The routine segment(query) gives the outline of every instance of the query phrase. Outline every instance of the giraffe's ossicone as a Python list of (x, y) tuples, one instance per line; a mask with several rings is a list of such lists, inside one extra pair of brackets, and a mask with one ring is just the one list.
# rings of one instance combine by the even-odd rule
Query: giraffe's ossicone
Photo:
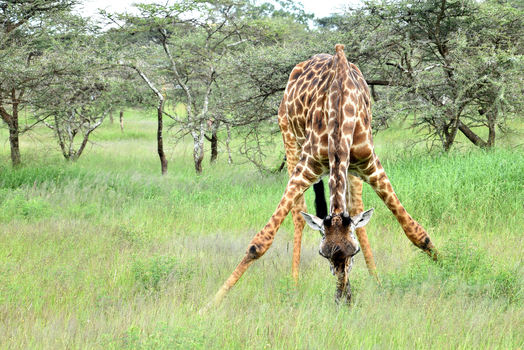
[[(435, 259), (437, 254), (431, 239), (422, 226), (411, 217), (399, 201), (373, 147), (371, 124), (371, 100), (368, 86), (362, 74), (357, 67), (346, 59), (343, 45), (339, 44), (335, 46), (335, 55), (320, 54), (296, 65), (290, 75), (278, 113), (278, 119), (285, 147), (288, 170), (290, 178), (282, 198), (267, 224), (252, 240), (243, 259), (213, 299), (217, 304), (251, 264), (265, 253), (272, 243), (276, 232), (287, 215), (291, 210), (295, 229), (292, 271), (294, 278), (297, 282), (302, 233), (306, 220), (313, 227), (321, 231), (323, 235), (319, 253), (330, 261), (332, 270), (337, 277), (336, 299), (350, 300), (351, 294), (348, 277), (353, 257), (361, 248), (369, 271), (375, 276), (375, 265), (364, 225), (368, 222), (371, 216), (371, 211), (364, 212), (362, 200), (362, 181), (368, 183), (396, 217), (408, 238), (418, 247)], [(323, 176), (329, 177), (329, 213), (326, 208), (318, 217), (307, 214), (303, 194), (311, 185), (319, 182)]]

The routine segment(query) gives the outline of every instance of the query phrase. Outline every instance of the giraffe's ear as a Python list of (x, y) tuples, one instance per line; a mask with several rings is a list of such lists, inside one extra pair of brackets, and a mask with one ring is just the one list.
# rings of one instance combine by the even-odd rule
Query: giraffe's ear
[(323, 220), (314, 215), (309, 214), (304, 212), (301, 212), (301, 214), (304, 218), (306, 222), (312, 229), (317, 230), (318, 230), (323, 234), (324, 229)]
[(351, 219), (354, 224), (356, 228), (362, 227), (366, 225), (372, 217), (374, 210), (372, 207), (371, 209), (370, 209), (355, 216), (351, 217)]

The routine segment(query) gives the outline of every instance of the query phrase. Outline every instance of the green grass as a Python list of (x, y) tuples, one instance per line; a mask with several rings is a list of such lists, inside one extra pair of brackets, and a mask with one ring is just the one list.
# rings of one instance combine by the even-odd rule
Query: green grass
[[(264, 225), (278, 203), (287, 181), (286, 174), (262, 175), (248, 164), (229, 166), (224, 152), (215, 166), (205, 164), (203, 176), (194, 176), (190, 144), (168, 145), (169, 174), (162, 178), (156, 152), (155, 119), (143, 112), (125, 112), (125, 132), (121, 134), (118, 123), (104, 125), (93, 134), (93, 143), (77, 163), (65, 163), (49, 132), (41, 128), (22, 138), (23, 167), (15, 170), (10, 168), (8, 143), (3, 141), (0, 151), (0, 348), (16, 348), (237, 349), (340, 349), (353, 348), (522, 349), (524, 342), (524, 275), (523, 254), (524, 152), (506, 139), (500, 148), (485, 152), (463, 145), (449, 154), (426, 154), (424, 147), (406, 148), (404, 139), (413, 134), (396, 126), (375, 136), (378, 153), (398, 195), (410, 214), (427, 229), (442, 255), (435, 264), (408, 242), (397, 222), (367, 185), (364, 192), (365, 206), (377, 209), (367, 228), (382, 283), (379, 287), (368, 274), (361, 254), (357, 258), (351, 276), (354, 299), (353, 307), (335, 306), (333, 299), (335, 284), (326, 261), (318, 255), (318, 233), (305, 229), (299, 287), (295, 287), (291, 279), (292, 221), (287, 218), (268, 253), (250, 268), (220, 307), (202, 315), (198, 314), (239, 262), (252, 236)], [(269, 161), (277, 163), (283, 148), (278, 139)], [(312, 193), (306, 192), (306, 203), (313, 208)], [(5, 139), (5, 130), (0, 130), (0, 138)]]

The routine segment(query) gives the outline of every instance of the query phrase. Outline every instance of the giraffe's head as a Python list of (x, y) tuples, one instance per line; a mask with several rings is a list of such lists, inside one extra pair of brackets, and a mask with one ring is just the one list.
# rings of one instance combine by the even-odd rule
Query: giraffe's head
[(368, 223), (373, 213), (374, 209), (370, 209), (352, 217), (345, 213), (330, 215), (323, 219), (313, 215), (303, 212), (301, 214), (311, 228), (320, 231), (322, 238), (320, 245), (319, 254), (329, 260), (333, 274), (344, 269), (351, 270), (352, 258), (361, 250), (355, 235), (356, 228), (362, 227)]

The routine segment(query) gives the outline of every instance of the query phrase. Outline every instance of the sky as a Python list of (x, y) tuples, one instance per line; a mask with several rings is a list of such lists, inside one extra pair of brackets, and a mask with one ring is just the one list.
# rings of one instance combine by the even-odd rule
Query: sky
[[(82, 5), (79, 6), (80, 13), (84, 16), (96, 16), (98, 7), (99, 8), (105, 9), (110, 12), (123, 12), (132, 9), (132, 4), (138, 2), (153, 2), (164, 3), (166, 0), (139, 0), (141, 1), (133, 0), (84, 0)], [(301, 0), (305, 10), (310, 13), (314, 13), (316, 17), (325, 17), (347, 5), (356, 6), (361, 3), (361, 0)]]

